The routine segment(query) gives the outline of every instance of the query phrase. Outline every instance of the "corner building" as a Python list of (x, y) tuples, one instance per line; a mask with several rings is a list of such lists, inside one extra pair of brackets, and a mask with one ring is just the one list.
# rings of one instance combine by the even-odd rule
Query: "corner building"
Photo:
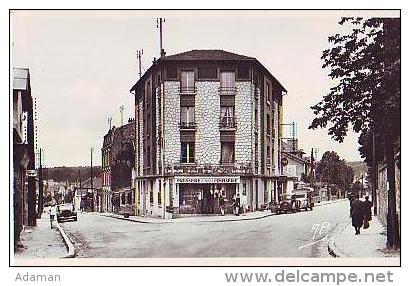
[(158, 58), (130, 90), (135, 96), (136, 139), (135, 148), (135, 193), (136, 214), (150, 216), (168, 218), (180, 215), (197, 214), (216, 214), (220, 212), (219, 202), (222, 195), (227, 212), (236, 194), (240, 195), (243, 207), (248, 211), (255, 211), (265, 204), (277, 200), (282, 191), (284, 179), (281, 175), (280, 154), (282, 111), (282, 97), (286, 94), (286, 90), (279, 82), (257, 59), (220, 50), (193, 50), (187, 52)]

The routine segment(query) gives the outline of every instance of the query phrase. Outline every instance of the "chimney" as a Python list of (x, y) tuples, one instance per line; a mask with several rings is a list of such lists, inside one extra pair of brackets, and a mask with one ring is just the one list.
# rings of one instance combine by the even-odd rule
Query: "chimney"
[(166, 54), (164, 50), (164, 49), (161, 49), (161, 59), (163, 56), (164, 58)]

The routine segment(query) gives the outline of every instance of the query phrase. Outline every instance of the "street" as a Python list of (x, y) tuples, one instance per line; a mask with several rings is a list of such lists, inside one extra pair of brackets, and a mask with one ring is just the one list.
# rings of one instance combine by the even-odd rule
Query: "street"
[[(192, 222), (175, 221), (171, 223), (154, 224), (150, 223), (140, 223), (101, 216), (96, 214), (81, 213), (77, 222), (66, 222), (61, 225), (76, 247), (77, 257), (124, 258), (166, 257), (171, 258), (183, 257), (187, 258), (200, 257), (329, 257), (326, 244), (326, 240), (315, 243), (340, 226), (345, 224), (349, 218), (349, 202), (345, 200), (329, 204), (315, 207), (312, 211), (303, 211), (298, 213), (275, 215), (260, 219), (243, 221), (221, 222)], [(315, 239), (312, 239), (316, 226), (329, 223), (327, 228), (323, 230), (321, 234), (316, 233)]]

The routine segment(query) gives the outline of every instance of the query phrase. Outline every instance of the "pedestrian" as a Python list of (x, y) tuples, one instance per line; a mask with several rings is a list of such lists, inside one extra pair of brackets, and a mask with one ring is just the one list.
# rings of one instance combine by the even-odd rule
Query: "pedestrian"
[(48, 212), (50, 217), (50, 226), (52, 230), (53, 227), (53, 223), (56, 213), (56, 208), (55, 204), (52, 204)]
[(355, 229), (355, 235), (359, 235), (360, 233), (360, 229), (363, 225), (364, 217), (364, 211), (363, 202), (359, 200), (359, 196), (357, 193), (356, 198), (352, 203), (351, 206), (352, 225)]
[(369, 226), (369, 221), (373, 220), (372, 219), (372, 213), (371, 211), (372, 203), (373, 202), (369, 201), (369, 196), (365, 196), (365, 201), (363, 202), (364, 214), (364, 227), (366, 230)]
[(219, 198), (219, 205), (221, 214), (224, 215), (225, 209), (225, 199), (222, 194), (221, 194)]
[(239, 216), (239, 211), (241, 199), (240, 201), (240, 195), (238, 192), (235, 197), (235, 202), (234, 206), (235, 210), (235, 215)]
[(242, 195), (242, 201), (241, 205), (242, 203), (243, 214), (246, 214), (247, 208), (248, 208), (247, 203), (247, 197), (246, 192), (243, 192)]

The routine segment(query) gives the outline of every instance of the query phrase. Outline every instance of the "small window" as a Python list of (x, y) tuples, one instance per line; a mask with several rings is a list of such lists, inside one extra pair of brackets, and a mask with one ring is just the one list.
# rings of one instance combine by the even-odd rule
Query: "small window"
[(220, 116), (220, 126), (223, 127), (233, 128), (235, 127), (235, 123), (234, 108), (233, 106), (223, 106), (225, 107), (221, 107)]
[(177, 67), (174, 65), (170, 65), (166, 67), (166, 77), (169, 79), (176, 79), (177, 77)]
[(239, 66), (238, 67), (238, 79), (249, 79), (250, 77), (249, 67), (247, 66), (241, 65)]
[(265, 90), (265, 95), (267, 103), (270, 104), (270, 98), (271, 92), (271, 88), (269, 83), (266, 83)]
[(193, 142), (181, 142), (181, 163), (194, 163), (195, 161), (195, 143)]
[(216, 79), (217, 77), (217, 68), (215, 67), (199, 67), (198, 70), (198, 78), (201, 79)]

